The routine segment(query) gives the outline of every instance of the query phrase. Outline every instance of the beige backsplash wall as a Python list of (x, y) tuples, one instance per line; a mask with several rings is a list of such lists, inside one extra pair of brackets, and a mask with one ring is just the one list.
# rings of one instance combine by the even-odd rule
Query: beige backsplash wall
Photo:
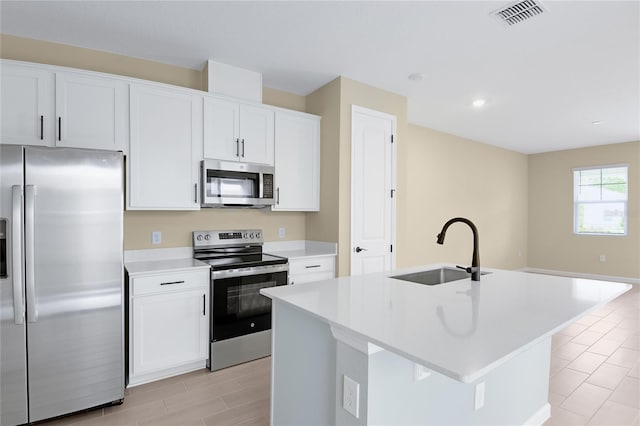
[[(233, 209), (203, 209), (195, 212), (161, 211), (155, 212), (133, 211), (125, 212), (124, 228), (125, 240), (125, 250), (173, 247), (188, 247), (192, 245), (192, 231), (197, 230), (252, 229), (263, 229), (265, 241), (274, 241), (279, 240), (278, 231), (280, 227), (284, 227), (286, 234), (284, 240), (305, 240), (305, 213), (293, 212), (272, 212), (268, 210)], [(151, 245), (151, 231), (160, 231), (162, 235), (162, 243), (158, 245)]]
[[(542, 269), (634, 278), (640, 278), (640, 142), (625, 143), (529, 155), (529, 253), (528, 266)], [(628, 236), (597, 236), (577, 235), (573, 234), (573, 168), (616, 164), (629, 163), (628, 226)], [(600, 262), (599, 255), (606, 255), (606, 262)]]
[[(191, 246), (191, 232), (195, 230), (251, 228), (259, 228), (264, 230), (264, 236), (266, 241), (279, 240), (278, 228), (285, 228), (285, 240), (294, 240), (305, 239), (305, 212), (272, 212), (268, 210), (230, 209), (203, 209), (199, 211), (184, 212), (156, 211), (124, 211), (124, 241), (125, 249), (137, 249)], [(83, 69), (137, 78), (201, 90), (202, 74), (200, 70), (194, 70), (105, 52), (38, 40), (29, 39), (2, 34), (0, 38), (0, 58)], [(303, 111), (305, 107), (305, 97), (269, 88), (263, 88), (263, 103)], [(162, 231), (162, 243), (158, 245), (151, 245), (151, 231)]]

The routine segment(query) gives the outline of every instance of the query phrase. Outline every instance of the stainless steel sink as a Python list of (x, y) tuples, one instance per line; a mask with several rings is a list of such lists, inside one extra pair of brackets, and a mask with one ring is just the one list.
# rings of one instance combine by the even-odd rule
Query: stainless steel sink
[[(444, 267), (440, 267), (442, 268), (394, 276), (390, 277), (391, 278), (427, 285), (435, 285), (468, 278), (472, 275), (463, 270), (454, 268)], [(481, 272), (481, 276), (486, 274), (489, 272)]]

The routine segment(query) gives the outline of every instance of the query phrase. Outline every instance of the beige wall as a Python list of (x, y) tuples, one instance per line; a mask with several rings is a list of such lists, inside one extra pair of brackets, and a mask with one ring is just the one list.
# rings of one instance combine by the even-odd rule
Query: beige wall
[[(278, 228), (285, 228), (285, 240), (294, 240), (305, 239), (305, 214), (298, 212), (273, 212), (261, 210), (237, 210), (203, 209), (199, 211), (183, 212), (126, 211), (124, 215), (124, 239), (125, 249), (140, 249), (166, 247), (180, 247), (191, 246), (191, 232), (195, 230), (244, 228), (254, 227), (263, 229), (266, 241), (278, 240)], [(200, 89), (202, 77), (200, 71), (93, 50), (60, 44), (5, 35), (0, 35), (0, 54), (2, 58), (90, 70), (138, 78), (191, 88)], [(263, 87), (263, 103), (298, 110), (304, 110), (305, 97)], [(151, 245), (151, 231), (162, 231), (162, 245)]]
[(480, 262), (482, 266), (510, 269), (525, 267), (527, 263), (527, 156), (522, 154), (417, 126), (409, 125), (409, 136), (399, 157), (399, 167), (404, 177), (404, 182), (399, 194), (404, 196), (398, 212), (399, 233), (398, 238), (399, 255), (398, 266), (403, 267), (438, 262), (455, 262), (462, 265), (470, 265), (473, 245), (471, 229), (463, 224), (454, 224), (448, 229), (444, 245), (436, 245), (436, 238), (446, 220), (459, 216), (466, 217), (475, 223), (479, 231)]
[[(635, 278), (640, 278), (640, 215), (639, 211), (640, 197), (640, 142), (609, 145), (538, 154), (529, 156), (529, 251), (528, 266), (543, 269)], [(573, 231), (573, 180), (572, 169), (578, 167), (629, 163), (628, 236), (597, 236), (575, 235)], [(599, 262), (599, 255), (606, 255), (606, 262)]]
[(106, 52), (67, 45), (0, 34), (0, 56), (4, 59), (9, 59), (82, 69), (144, 79), (196, 89), (201, 89), (201, 71), (184, 68)]
[(320, 212), (307, 213), (306, 224), (306, 234), (308, 239), (318, 241), (337, 242), (339, 237), (339, 226), (338, 219), (339, 209), (337, 196), (340, 186), (340, 177), (338, 172), (340, 139), (340, 101), (341, 79), (337, 78), (306, 97), (306, 107), (308, 112), (322, 116), (321, 124), (320, 167), (321, 182), (320, 187)]

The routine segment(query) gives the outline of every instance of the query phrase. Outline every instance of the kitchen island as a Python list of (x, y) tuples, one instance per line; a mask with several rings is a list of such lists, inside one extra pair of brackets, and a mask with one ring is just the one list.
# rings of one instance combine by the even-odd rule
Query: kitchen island
[(551, 338), (554, 333), (630, 289), (627, 284), (488, 269), (479, 282), (466, 279), (430, 286), (394, 279), (394, 275), (439, 268), (440, 264), (394, 272), (348, 277), (296, 286), (279, 287), (260, 290), (273, 301), (272, 425), (335, 425), (520, 424), (542, 424), (549, 417), (548, 390)]

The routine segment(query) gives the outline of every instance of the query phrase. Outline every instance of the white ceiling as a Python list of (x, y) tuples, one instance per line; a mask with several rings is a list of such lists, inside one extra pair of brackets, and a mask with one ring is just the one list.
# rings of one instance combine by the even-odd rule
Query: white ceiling
[[(640, 140), (640, 1), (545, 1), (548, 12), (506, 29), (489, 14), (510, 1), (366, 1), (228, 2), (206, 1), (1, 1), (1, 33), (107, 51), (201, 70), (207, 58), (263, 73), (264, 85), (304, 96), (340, 75), (407, 96), (409, 122), (525, 153), (533, 153), (587, 146)], [(483, 109), (472, 108), (471, 101), (480, 95), (489, 101)], [(410, 73), (425, 73), (423, 81), (408, 81)]]

